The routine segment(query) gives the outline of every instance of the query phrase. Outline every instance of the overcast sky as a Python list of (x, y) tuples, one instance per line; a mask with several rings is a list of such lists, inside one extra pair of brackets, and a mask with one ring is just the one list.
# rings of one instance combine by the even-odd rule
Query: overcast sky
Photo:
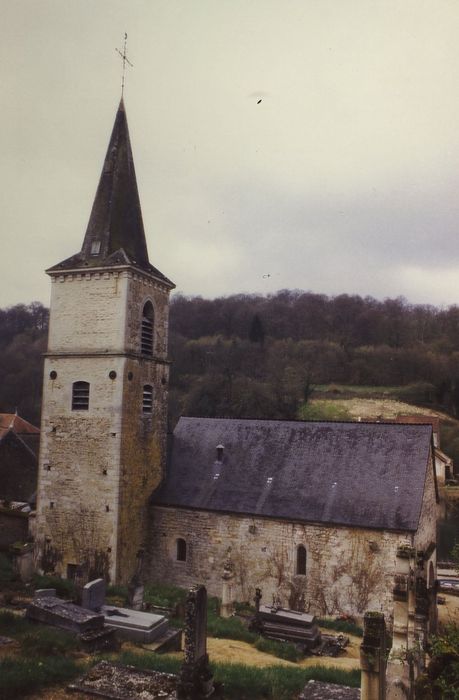
[(127, 69), (125, 100), (151, 262), (176, 283), (178, 291), (210, 297), (246, 292), (270, 293), (287, 287), (329, 294), (354, 293), (382, 298), (403, 295), (412, 303), (459, 304), (459, 3), (455, 0), (18, 0), (2, 0), (0, 147), (1, 223), (0, 306), (35, 300), (49, 303), (49, 281), (43, 270), (80, 250), (120, 95), (121, 61), (114, 47), (122, 48), (124, 31), (128, 32), (128, 55), (134, 67)]

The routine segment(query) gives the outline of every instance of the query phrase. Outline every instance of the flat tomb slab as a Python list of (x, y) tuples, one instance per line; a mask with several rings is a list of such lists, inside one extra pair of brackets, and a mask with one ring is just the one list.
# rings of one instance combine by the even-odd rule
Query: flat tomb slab
[(102, 629), (104, 624), (104, 616), (71, 603), (67, 602), (55, 597), (39, 597), (31, 602), (28, 607), (26, 613), (27, 618), (46, 624), (68, 630), (80, 633)]
[(274, 609), (270, 606), (260, 605), (259, 612), (261, 619), (275, 622), (276, 621), (293, 625), (297, 625), (303, 627), (311, 626), (315, 624), (315, 616), (303, 612), (299, 612), (282, 608)]
[(177, 677), (173, 675), (154, 671), (140, 670), (130, 666), (119, 666), (106, 661), (102, 661), (91, 669), (82, 677), (67, 687), (70, 691), (79, 692), (98, 697), (108, 698), (112, 700), (154, 700), (176, 700), (176, 693)]
[(145, 643), (150, 643), (165, 634), (168, 628), (168, 621), (164, 616), (125, 608), (119, 608), (112, 606), (103, 606), (101, 612), (104, 616), (105, 625), (116, 629), (118, 636), (127, 640)]

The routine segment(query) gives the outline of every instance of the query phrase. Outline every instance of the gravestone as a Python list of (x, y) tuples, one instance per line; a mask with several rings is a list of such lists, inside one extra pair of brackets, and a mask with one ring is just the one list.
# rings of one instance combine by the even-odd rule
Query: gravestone
[(128, 587), (128, 601), (131, 608), (136, 611), (140, 611), (143, 609), (144, 589), (144, 585), (139, 582), (137, 578), (133, 578), (130, 583)]
[(81, 634), (93, 631), (98, 631), (103, 630), (104, 624), (104, 616), (78, 606), (53, 596), (34, 598), (27, 608), (26, 617), (35, 621), (54, 626)]
[(106, 585), (104, 579), (100, 578), (89, 582), (83, 587), (82, 594), (82, 602), (81, 604), (83, 608), (94, 611), (99, 612), (105, 603), (105, 599)]
[(177, 699), (182, 700), (203, 700), (211, 696), (214, 691), (213, 677), (210, 671), (206, 645), (207, 629), (207, 593), (204, 586), (194, 586), (189, 592), (186, 599), (185, 614), (185, 643), (184, 658), (177, 687)]
[(122, 639), (147, 644), (151, 643), (165, 635), (168, 629), (168, 620), (163, 616), (145, 612), (137, 611), (127, 608), (119, 608), (111, 606), (103, 606), (102, 611), (105, 618), (105, 626), (116, 630), (118, 636)]
[(222, 602), (220, 610), (220, 616), (224, 618), (228, 618), (234, 613), (234, 588), (233, 584), (234, 574), (234, 569), (231, 557), (231, 551), (229, 550), (226, 560), (224, 564), (224, 569), (222, 577)]
[(45, 597), (56, 597), (56, 589), (52, 588), (49, 588), (45, 589), (36, 589), (34, 592), (34, 599)]

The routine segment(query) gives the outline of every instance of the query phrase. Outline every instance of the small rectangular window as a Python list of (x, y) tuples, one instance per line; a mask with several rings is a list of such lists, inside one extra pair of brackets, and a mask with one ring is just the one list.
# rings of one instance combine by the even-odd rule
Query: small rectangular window
[(91, 245), (91, 255), (93, 255), (95, 256), (99, 254), (100, 253), (101, 243), (100, 241), (93, 241)]
[(144, 385), (143, 390), (143, 413), (152, 413), (153, 403), (153, 387), (150, 385)]
[(145, 318), (142, 320), (141, 335), (141, 351), (143, 355), (151, 356), (153, 353), (153, 324), (151, 320)]
[(90, 385), (88, 382), (80, 381), (78, 382), (74, 382), (72, 388), (72, 410), (89, 410), (89, 395)]

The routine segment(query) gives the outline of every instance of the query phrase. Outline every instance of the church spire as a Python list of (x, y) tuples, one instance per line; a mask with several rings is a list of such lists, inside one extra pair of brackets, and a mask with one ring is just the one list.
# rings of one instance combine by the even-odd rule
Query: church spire
[(49, 269), (48, 272), (91, 267), (109, 267), (121, 265), (132, 265), (142, 269), (165, 281), (169, 282), (149, 261), (133, 159), (123, 98), (121, 98), (103, 166), (81, 251), (80, 253)]
[(82, 254), (87, 261), (93, 258), (95, 262), (106, 259), (122, 249), (131, 261), (142, 267), (149, 267), (149, 262), (133, 160), (123, 99), (121, 98), (98, 186), (82, 248)]

